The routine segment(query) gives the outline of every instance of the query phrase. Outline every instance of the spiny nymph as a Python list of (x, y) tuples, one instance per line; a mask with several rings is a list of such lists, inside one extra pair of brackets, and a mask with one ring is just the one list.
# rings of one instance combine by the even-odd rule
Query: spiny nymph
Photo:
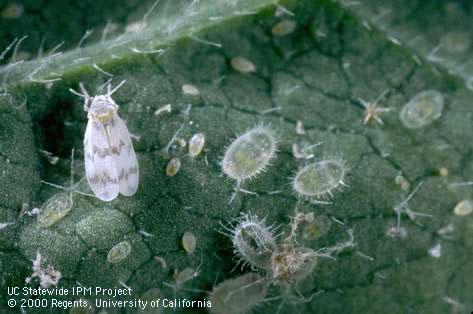
[(258, 219), (257, 215), (247, 214), (242, 214), (237, 220), (237, 224), (231, 228), (225, 228), (229, 233), (225, 235), (230, 237), (232, 241), (234, 249), (234, 252), (244, 264), (247, 263), (256, 268), (265, 269), (270, 267), (271, 257), (276, 248), (276, 242), (273, 229), (271, 226), (267, 226), (264, 219)]
[(263, 172), (275, 155), (277, 148), (277, 141), (273, 130), (269, 127), (260, 125), (244, 133), (234, 140), (227, 149), (221, 164), (223, 172), (229, 177), (237, 181), (237, 191), (240, 191), (240, 186), (243, 181), (250, 179)]

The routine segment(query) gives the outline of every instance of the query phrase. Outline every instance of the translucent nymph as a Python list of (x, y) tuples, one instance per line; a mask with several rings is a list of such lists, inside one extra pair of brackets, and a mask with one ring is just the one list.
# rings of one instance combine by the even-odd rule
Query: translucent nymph
[(205, 144), (205, 135), (202, 133), (197, 133), (193, 135), (189, 141), (188, 149), (189, 151), (189, 156), (194, 157), (200, 154)]
[(38, 224), (42, 227), (46, 228), (53, 225), (66, 216), (72, 209), (73, 203), (71, 196), (67, 193), (59, 193), (50, 198), (46, 201), (42, 207), (40, 212), (37, 217)]
[(188, 254), (192, 254), (195, 251), (197, 243), (197, 240), (195, 236), (192, 232), (188, 231), (186, 232), (185, 232), (182, 238), (182, 245), (185, 250)]
[(294, 21), (290, 20), (282, 20), (273, 26), (271, 31), (273, 35), (280, 36), (285, 36), (291, 34), (295, 29), (297, 25)]
[(461, 201), (454, 207), (454, 214), (458, 216), (466, 216), (472, 213), (473, 213), (473, 201), (469, 199), (465, 199)]
[(215, 286), (209, 296), (212, 305), (209, 309), (209, 312), (215, 314), (227, 314), (248, 313), (253, 308), (263, 301), (268, 291), (268, 282), (265, 278), (258, 274), (251, 272), (232, 279), (228, 279)]
[(410, 129), (415, 129), (423, 127), (431, 123), (442, 115), (442, 111), (444, 106), (444, 98), (442, 94), (435, 90), (426, 90), (413, 97), (400, 111), (399, 118), (404, 126)]
[(176, 175), (180, 169), (181, 165), (181, 162), (179, 158), (177, 157), (173, 158), (168, 162), (166, 169), (166, 175), (171, 177)]
[(239, 72), (244, 73), (251, 73), (256, 71), (256, 66), (251, 61), (246, 58), (239, 56), (240, 57), (236, 57), (231, 60), (231, 65), (233, 69)]
[(223, 172), (231, 178), (241, 182), (255, 176), (263, 171), (275, 154), (277, 145), (273, 132), (270, 128), (263, 126), (258, 126), (239, 136), (228, 148), (225, 153), (222, 163)]
[(108, 262), (115, 264), (120, 262), (127, 258), (131, 251), (131, 246), (129, 242), (127, 241), (123, 241), (113, 246), (108, 253), (107, 258)]
[(343, 160), (333, 159), (327, 159), (307, 165), (298, 171), (293, 181), (293, 188), (299, 196), (314, 199), (323, 198), (327, 196), (327, 195), (332, 196), (334, 190), (344, 185), (344, 180), (347, 169)]

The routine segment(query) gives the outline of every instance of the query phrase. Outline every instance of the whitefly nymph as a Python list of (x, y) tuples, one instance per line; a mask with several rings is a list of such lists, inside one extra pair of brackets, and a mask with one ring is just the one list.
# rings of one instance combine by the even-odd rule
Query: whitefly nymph
[(37, 217), (38, 224), (44, 228), (50, 227), (58, 222), (68, 214), (71, 210), (73, 206), (72, 198), (69, 194), (65, 193), (60, 193), (53, 196), (46, 201), (42, 207)]
[(337, 158), (326, 159), (310, 164), (300, 169), (295, 176), (292, 183), (293, 189), (299, 197), (310, 200), (314, 202), (320, 202), (319, 200), (328, 198), (333, 196), (334, 191), (344, 186), (345, 186), (345, 177), (348, 169), (344, 160)]
[(275, 155), (277, 148), (277, 141), (273, 130), (267, 126), (258, 126), (241, 135), (233, 141), (227, 149), (221, 164), (223, 172), (230, 178), (236, 180), (237, 184), (237, 191), (240, 190), (240, 186), (243, 181), (253, 178), (265, 170)]
[(237, 219), (237, 223), (232, 228), (226, 228), (226, 235), (229, 236), (232, 241), (235, 255), (243, 262), (243, 265), (248, 264), (254, 268), (267, 269), (271, 266), (271, 257), (277, 247), (273, 228), (271, 226), (267, 226), (264, 219), (258, 219), (257, 215), (247, 214), (242, 214)]
[(269, 282), (265, 278), (256, 273), (251, 272), (235, 278), (228, 279), (215, 286), (209, 296), (212, 305), (209, 309), (209, 312), (215, 314), (226, 314), (249, 313), (255, 307), (263, 301), (268, 291)]
[(111, 248), (107, 255), (107, 261), (110, 263), (114, 264), (118, 263), (122, 261), (128, 257), (130, 253), (132, 248), (130, 243), (128, 243), (130, 242), (126, 240), (117, 244)]
[(80, 82), (81, 93), (75, 91), (70, 89), (72, 93), (84, 98), (84, 110), (87, 112), (88, 122), (84, 137), (84, 152), (86, 176), (90, 187), (96, 196), (103, 201), (110, 201), (116, 198), (119, 193), (126, 196), (131, 196), (135, 194), (138, 188), (139, 176), (139, 170), (136, 155), (131, 140), (130, 134), (125, 123), (118, 115), (118, 106), (110, 96), (126, 82), (124, 80), (112, 90), (109, 84), (107, 94), (103, 95), (90, 96), (84, 87)]
[(430, 124), (441, 116), (444, 105), (444, 96), (439, 91), (433, 90), (427, 90), (422, 92), (421, 92), (412, 98), (400, 111), (399, 118), (404, 126), (410, 129), (415, 129), (423, 127)]

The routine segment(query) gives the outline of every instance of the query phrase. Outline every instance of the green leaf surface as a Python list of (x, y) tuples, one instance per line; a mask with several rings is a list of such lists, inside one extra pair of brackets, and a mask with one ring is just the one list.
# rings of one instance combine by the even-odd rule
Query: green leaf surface
[[(271, 284), (266, 301), (254, 308), (255, 313), (465, 313), (473, 310), (473, 249), (473, 216), (454, 216), (454, 205), (471, 196), (471, 187), (454, 185), (473, 178), (471, 93), (466, 86), (465, 77), (450, 73), (450, 67), (430, 61), (425, 49), (415, 50), (406, 42), (412, 35), (399, 29), (401, 45), (394, 43), (388, 32), (371, 21), (370, 28), (364, 24), (375, 1), (364, 1), (361, 8), (326, 0), (275, 1), (271, 0), (198, 1), (162, 1), (146, 18), (144, 28), (55, 55), (0, 67), (1, 90), (0, 105), (0, 222), (16, 222), (0, 230), (0, 311), (21, 312), (7, 307), (7, 287), (24, 285), (37, 251), (63, 275), (58, 286), (69, 288), (77, 286), (132, 287), (134, 298), (158, 287), (162, 296), (202, 300), (216, 284), (253, 270), (237, 267), (230, 239), (219, 232), (241, 212), (257, 214), (287, 233), (294, 209), (329, 219), (331, 227), (317, 239), (300, 241), (315, 251), (347, 240), (347, 230), (352, 228), (356, 245), (331, 258), (320, 258), (310, 279), (297, 286), (283, 287)], [(137, 194), (105, 202), (76, 192), (91, 193), (84, 179), (83, 138), (87, 120), (80, 98), (67, 91), (82, 82), (92, 94), (105, 94), (104, 85), (110, 78), (113, 85), (127, 81), (113, 96), (131, 133), (139, 139), (134, 141), (140, 168), (140, 184)], [(236, 183), (223, 175), (220, 163), (226, 148), (238, 134), (261, 124), (270, 126), (276, 133), (280, 147), (267, 171), (241, 185), (258, 195), (240, 193), (228, 204)], [(293, 157), (292, 144), (309, 145), (324, 142), (312, 150), (315, 161), (333, 157), (345, 160), (348, 168), (344, 189), (335, 190), (329, 204), (314, 204), (299, 198), (292, 190), (291, 179), (308, 161)], [(432, 89), (440, 91), (446, 100), (441, 117), (421, 129), (406, 129), (398, 117), (402, 107), (419, 92)], [(70, 187), (71, 149), (75, 149), (71, 213), (47, 229), (40, 227), (34, 215), (19, 215), (22, 209), (40, 208), (51, 196), (63, 192), (40, 181)], [(203, 132), (207, 140), (203, 152), (193, 159), (174, 143), (167, 152), (163, 150), (181, 126), (179, 137), (188, 140), (194, 133)], [(364, 123), (364, 108), (359, 100), (374, 101), (385, 89), (389, 91), (379, 105), (394, 110), (380, 114), (384, 124)], [(408, 202), (410, 210), (432, 217), (401, 215), (401, 225), (407, 236), (391, 236), (388, 231), (397, 225), (396, 208), (420, 183), (419, 189)], [(127, 239), (131, 245), (130, 255), (118, 264), (107, 263), (107, 254), (113, 246)], [(177, 289), (169, 288), (174, 272), (188, 267), (199, 270), (198, 275)], [(297, 22), (295, 31), (285, 36), (274, 35), (271, 28), (285, 18)], [(256, 72), (242, 73), (232, 68), (231, 59), (242, 56), (255, 64)], [(197, 239), (197, 250), (189, 256), (180, 243), (185, 231), (192, 231)], [(166, 166), (171, 157), (179, 157), (183, 166), (174, 177), (166, 176)], [(395, 23), (421, 33), (423, 28), (410, 27), (413, 18), (400, 13)], [(199, 90), (200, 95), (183, 94), (182, 85), (191, 84)], [(165, 104), (172, 104), (172, 113), (153, 114)], [(296, 121), (302, 120), (307, 133), (296, 134)], [(107, 313), (135, 313), (135, 309), (107, 309)], [(34, 313), (57, 313), (69, 311), (30, 309)], [(179, 308), (177, 312), (202, 312), (206, 310)], [(404, 186), (395, 182), (399, 175), (406, 179)], [(403, 1), (412, 13), (418, 6)], [(55, 164), (45, 151), (60, 158)], [(431, 251), (440, 244), (439, 257)], [(280, 16), (281, 6), (290, 11)]]

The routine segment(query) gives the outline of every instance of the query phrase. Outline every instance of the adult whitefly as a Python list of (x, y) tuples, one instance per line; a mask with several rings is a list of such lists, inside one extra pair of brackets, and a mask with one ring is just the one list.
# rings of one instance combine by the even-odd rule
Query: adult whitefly
[(84, 98), (84, 110), (87, 111), (88, 122), (84, 138), (84, 152), (86, 176), (90, 187), (98, 198), (104, 201), (110, 201), (116, 198), (119, 193), (126, 196), (130, 196), (135, 194), (138, 188), (139, 178), (139, 172), (137, 158), (131, 140), (130, 134), (125, 123), (118, 115), (118, 106), (110, 96), (126, 81), (123, 81), (112, 90), (109, 84), (107, 94), (90, 97), (81, 82), (80, 86), (81, 88), (81, 94), (71, 89), (71, 92)]
[(67, 215), (71, 210), (73, 206), (73, 201), (71, 195), (67, 193), (58, 193), (53, 196), (46, 201), (41, 208), (37, 216), (37, 221), (40, 226), (44, 228), (50, 227), (59, 221)]
[(113, 264), (119, 263), (128, 257), (132, 249), (130, 242), (126, 240), (117, 244), (111, 248), (107, 255), (107, 261)]
[(210, 313), (217, 314), (238, 314), (247, 313), (252, 309), (263, 301), (267, 294), (269, 283), (265, 278), (258, 274), (254, 273), (248, 273), (232, 279), (228, 279), (220, 283), (214, 287), (209, 296), (209, 300), (212, 305), (209, 309)]
[(421, 92), (412, 98), (401, 110), (399, 116), (402, 123), (406, 128), (415, 129), (423, 127), (431, 123), (442, 115), (445, 100), (443, 94), (435, 90), (427, 90)]
[(334, 191), (345, 185), (345, 177), (348, 170), (344, 160), (335, 158), (326, 159), (310, 164), (300, 169), (295, 176), (292, 183), (293, 188), (299, 197), (308, 199), (316, 202), (321, 199), (333, 196)]

